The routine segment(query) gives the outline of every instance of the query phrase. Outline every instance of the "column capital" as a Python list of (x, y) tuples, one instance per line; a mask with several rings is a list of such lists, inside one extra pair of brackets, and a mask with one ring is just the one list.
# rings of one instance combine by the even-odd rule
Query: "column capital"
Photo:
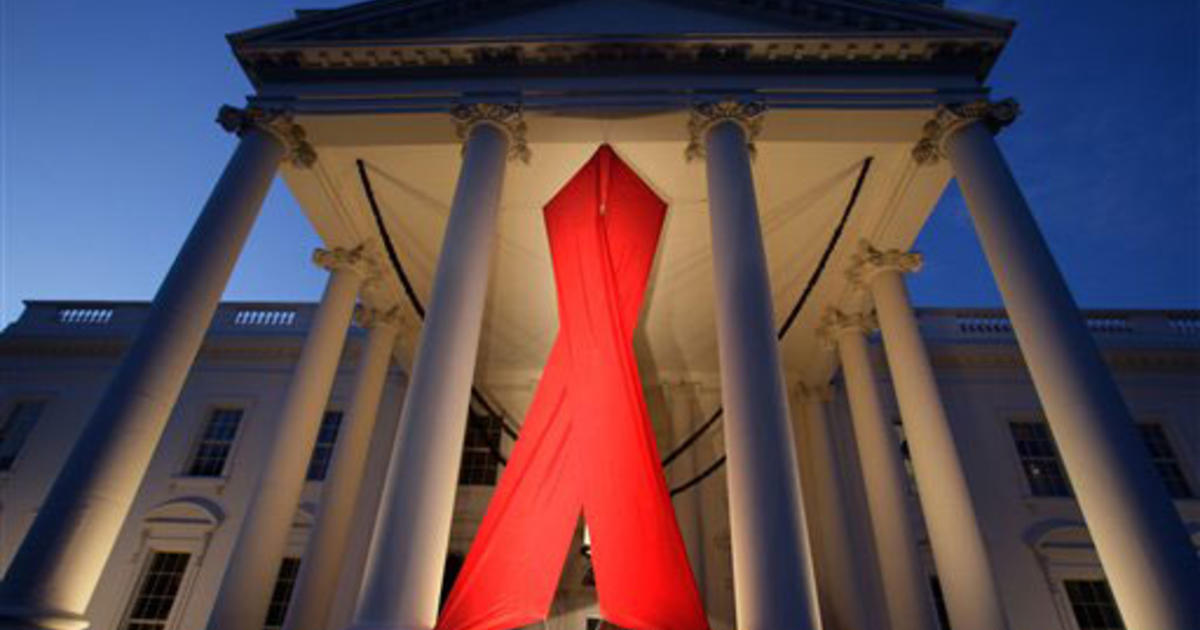
[(922, 137), (912, 151), (913, 159), (920, 165), (932, 165), (946, 157), (945, 142), (954, 132), (973, 122), (982, 122), (994, 133), (1013, 122), (1020, 113), (1020, 106), (1013, 98), (994, 102), (985, 100), (939, 106), (932, 119), (927, 122), (923, 129)]
[(457, 137), (465, 143), (471, 130), (477, 125), (488, 124), (500, 129), (509, 137), (510, 143), (508, 155), (510, 160), (517, 159), (526, 164), (530, 161), (531, 153), (526, 140), (527, 126), (523, 118), (523, 107), (516, 103), (472, 103), (455, 105), (450, 112), (455, 125)]
[(415, 320), (411, 313), (397, 305), (374, 306), (369, 303), (361, 303), (355, 307), (354, 320), (359, 327), (370, 330), (379, 327), (389, 327), (398, 333), (414, 328)]
[(847, 271), (847, 276), (854, 287), (859, 288), (865, 287), (874, 276), (882, 272), (894, 270), (904, 274), (920, 270), (923, 263), (923, 256), (915, 252), (903, 252), (896, 249), (886, 250), (879, 250), (864, 239), (860, 241), (858, 253), (853, 256)]
[(224, 104), (219, 110), (216, 121), (225, 131), (236, 134), (240, 137), (252, 129), (260, 130), (273, 136), (287, 148), (288, 159), (292, 165), (298, 168), (311, 168), (318, 158), (315, 150), (307, 140), (306, 132), (303, 127), (295, 123), (290, 112), (280, 109), (267, 109), (256, 107), (239, 108)]
[(832, 389), (828, 384), (822, 384), (814, 385), (801, 382), (797, 382), (793, 388), (795, 397), (807, 401), (812, 400), (827, 403), (833, 400)]
[(379, 275), (381, 267), (375, 254), (375, 248), (373, 242), (366, 242), (353, 248), (315, 249), (312, 258), (314, 264), (330, 271), (335, 271), (345, 269), (357, 274), (360, 278), (366, 281), (372, 280)]
[(828, 307), (821, 318), (816, 334), (824, 346), (830, 349), (836, 348), (839, 337), (844, 334), (853, 333), (870, 334), (878, 328), (878, 323), (874, 314), (869, 312), (847, 313), (834, 307)]
[(685, 151), (686, 160), (690, 161), (705, 156), (704, 137), (709, 129), (720, 122), (729, 121), (739, 125), (744, 130), (747, 140), (747, 147), (752, 157), (756, 151), (754, 141), (761, 132), (766, 105), (760, 100), (746, 100), (726, 99), (697, 103), (692, 106), (688, 123), (689, 143)]

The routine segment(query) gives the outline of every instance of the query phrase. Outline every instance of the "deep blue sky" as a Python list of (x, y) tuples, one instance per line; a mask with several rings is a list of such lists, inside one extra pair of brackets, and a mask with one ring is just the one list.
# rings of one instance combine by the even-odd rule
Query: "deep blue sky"
[[(42, 0), (0, 0), (0, 323), (19, 316), (21, 299), (146, 299), (151, 297), (234, 144), (212, 122), (219, 103), (240, 104), (250, 88), (228, 50), (223, 34), (289, 17), (290, 1), (208, 0), (202, 2)], [(1200, 307), (1200, 211), (1198, 143), (1198, 21), (1196, 0), (1062, 2), (951, 0), (950, 6), (1018, 19), (1019, 28), (991, 78), (997, 96), (1017, 96), (1026, 113), (1000, 140), (1079, 301), (1086, 307)], [(319, 296), (323, 275), (305, 261), (318, 241), (283, 185), (276, 184), (225, 296), (230, 299), (313, 300)], [(1000, 303), (956, 188), (951, 186), (917, 244), (927, 256), (926, 270), (912, 279), (915, 300), (924, 305), (994, 305)], [(342, 5), (343, 0), (296, 0), (300, 8)]]

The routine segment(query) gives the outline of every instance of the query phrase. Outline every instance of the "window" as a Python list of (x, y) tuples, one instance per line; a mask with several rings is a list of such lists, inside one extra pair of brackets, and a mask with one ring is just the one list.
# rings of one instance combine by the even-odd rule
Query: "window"
[(307, 479), (313, 481), (323, 481), (326, 476), (331, 459), (343, 416), (342, 411), (326, 411), (322, 419), (316, 443), (311, 456), (307, 471)]
[(1194, 496), (1189, 484), (1180, 466), (1164, 430), (1161, 424), (1147, 423), (1138, 425), (1154, 465), (1167, 488), (1169, 495), (1174, 499), (1189, 498)]
[(1010, 422), (1010, 430), (1032, 495), (1042, 497), (1069, 497), (1073, 495), (1070, 484), (1060, 459), (1052, 436), (1046, 423), (1035, 420), (1035, 422)]
[(501, 418), (476, 414), (472, 409), (469, 414), (467, 431), (460, 470), (459, 485), (493, 486), (496, 484), (499, 461), (492, 450), (498, 447), (501, 437)]
[(1125, 626), (1106, 580), (1065, 580), (1064, 585), (1079, 630), (1124, 630)]
[(41, 415), (45, 405), (45, 400), (27, 400), (17, 402), (0, 422), (0, 472), (11, 470), (12, 466), (32, 429)]
[(270, 630), (283, 627), (290, 601), (300, 568), (300, 558), (288, 557), (282, 560), (273, 589), (263, 630)]
[(166, 626), (191, 555), (187, 553), (154, 552), (148, 560), (132, 603), (121, 627), (125, 630), (163, 630)]
[(949, 616), (939, 578), (931, 575), (929, 579), (931, 592), (940, 630), (951, 630)]
[(219, 408), (212, 411), (203, 433), (194, 450), (186, 471), (186, 475), (200, 477), (219, 477), (223, 474), (226, 462), (243, 415), (243, 409), (227, 408)]

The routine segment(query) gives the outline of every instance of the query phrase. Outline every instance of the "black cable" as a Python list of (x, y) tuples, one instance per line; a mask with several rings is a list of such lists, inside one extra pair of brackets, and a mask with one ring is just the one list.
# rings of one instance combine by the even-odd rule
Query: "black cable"
[(703, 481), (722, 467), (725, 463), (727, 458), (726, 455), (721, 455), (718, 459), (713, 462), (709, 467), (688, 481), (670, 490), (670, 496), (674, 496), (688, 490)]
[[(384, 222), (363, 160), (357, 158), (356, 162), (362, 185), (377, 227), (393, 268), (408, 298), (410, 304), (421, 320), (425, 319), (426, 312), (399, 258), (388, 230)], [(505, 417), (492, 406), (473, 384), (470, 395), (484, 409), (486, 416), (499, 420), (501, 429), (515, 441), (518, 433), (510, 426)], [(469, 415), (468, 429), (482, 432), (482, 437), (492, 455), (503, 465), (507, 465), (507, 460), (502, 454), (497, 443), (489, 438), (486, 428), (478, 426), (477, 422), (471, 422), (475, 416)]]
[[(831, 236), (830, 240), (805, 288), (777, 334), (777, 338), (781, 341), (794, 323), (822, 275), (829, 260), (839, 241), (852, 211), (856, 204), (873, 160), (873, 156), (868, 156), (863, 162), (857, 180), (840, 219)], [(723, 408), (719, 408), (709, 419), (663, 459), (663, 467), (668, 465), (702, 436), (723, 414)], [(671, 496), (687, 490), (705, 479), (724, 465), (727, 456), (722, 455), (706, 469), (685, 483), (671, 490)]]

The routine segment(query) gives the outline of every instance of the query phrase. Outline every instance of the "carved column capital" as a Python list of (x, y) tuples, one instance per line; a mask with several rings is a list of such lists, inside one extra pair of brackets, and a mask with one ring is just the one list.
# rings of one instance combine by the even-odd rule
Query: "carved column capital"
[(454, 121), (458, 138), (465, 142), (472, 128), (481, 124), (489, 124), (503, 131), (510, 138), (509, 159), (518, 159), (524, 163), (529, 163), (531, 155), (526, 138), (527, 126), (523, 118), (522, 108), (519, 104), (509, 103), (474, 103), (457, 105), (451, 109), (450, 115)]
[(382, 325), (393, 329), (398, 333), (415, 328), (415, 319), (411, 313), (397, 305), (374, 305), (368, 302), (358, 304), (355, 310), (354, 317), (358, 326), (369, 330)]
[(994, 133), (1013, 122), (1020, 113), (1019, 104), (1012, 98), (994, 102), (984, 100), (939, 106), (932, 119), (925, 124), (922, 137), (912, 151), (913, 159), (920, 165), (931, 165), (946, 157), (945, 142), (954, 132), (971, 123), (978, 121), (984, 123)]
[(801, 382), (797, 382), (794, 387), (794, 394), (798, 399), (808, 401), (818, 401), (824, 403), (831, 402), (833, 397), (832, 393), (832, 389), (828, 384), (814, 385)]
[(754, 141), (761, 132), (766, 105), (761, 101), (726, 100), (712, 101), (695, 104), (690, 111), (690, 118), (688, 123), (689, 143), (685, 151), (685, 155), (688, 161), (704, 157), (705, 153), (705, 135), (710, 128), (720, 122), (731, 121), (742, 127), (746, 135), (748, 150), (753, 158), (756, 151)]
[(817, 336), (825, 347), (829, 349), (836, 348), (839, 336), (848, 333), (870, 334), (878, 328), (878, 323), (874, 314), (870, 312), (863, 312), (848, 314), (834, 307), (828, 307), (822, 317), (817, 329)]
[(381, 267), (378, 261), (373, 244), (369, 242), (350, 249), (336, 248), (330, 250), (317, 248), (313, 253), (312, 259), (315, 264), (328, 270), (333, 271), (345, 269), (356, 274), (365, 281), (370, 281), (379, 275)]
[(846, 274), (852, 285), (858, 288), (864, 288), (876, 274), (886, 271), (893, 270), (903, 273), (917, 272), (923, 264), (923, 258), (921, 254), (914, 252), (904, 252), (895, 249), (883, 251), (876, 248), (864, 239), (860, 241), (858, 253), (853, 256)]
[(270, 134), (281, 142), (287, 149), (289, 163), (298, 168), (310, 168), (316, 161), (317, 155), (314, 149), (308, 141), (304, 128), (294, 122), (291, 113), (281, 109), (265, 109), (257, 107), (239, 108), (224, 104), (219, 110), (216, 121), (226, 131), (241, 136), (254, 128)]

